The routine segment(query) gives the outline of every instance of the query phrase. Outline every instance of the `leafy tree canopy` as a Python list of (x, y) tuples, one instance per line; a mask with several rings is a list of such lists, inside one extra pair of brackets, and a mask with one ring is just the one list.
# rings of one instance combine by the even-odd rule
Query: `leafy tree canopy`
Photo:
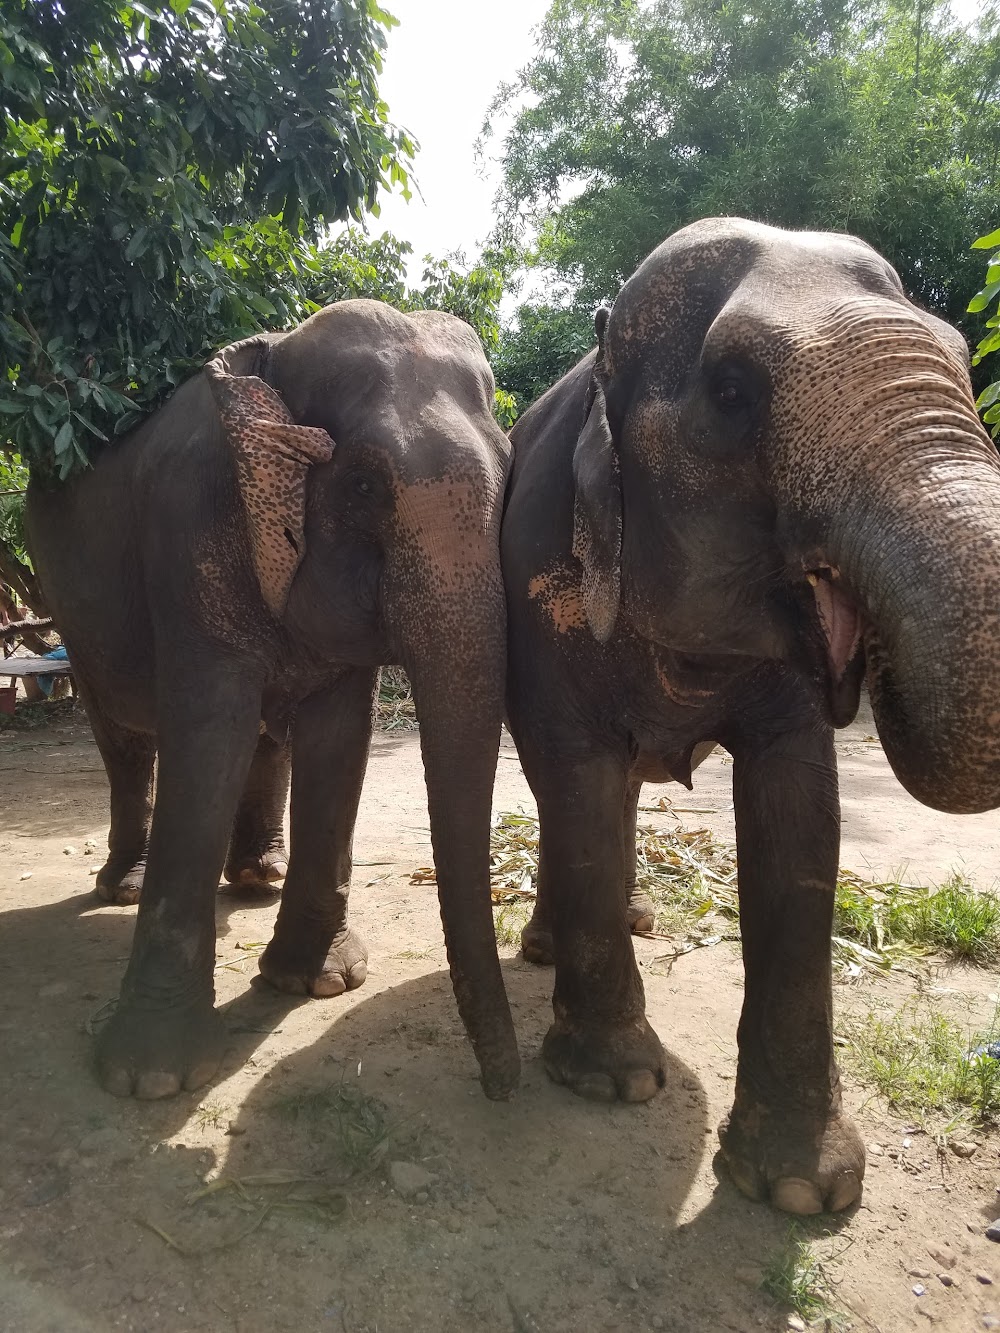
[(126, 429), (218, 346), (267, 325), (284, 325), (308, 313), (318, 259), (315, 242), (326, 223), (375, 211), (377, 190), (406, 185), (414, 145), (393, 125), (376, 86), (387, 29), (394, 20), (372, 0), (8, 0), (0, 10), (0, 424), (3, 439), (33, 465), (66, 476), (103, 440)]
[[(850, 231), (870, 241), (896, 266), (909, 293), (923, 305), (961, 325), (970, 293), (979, 285), (978, 263), (968, 246), (1000, 216), (1000, 18), (991, 6), (971, 28), (962, 27), (939, 0), (553, 0), (532, 58), (515, 83), (500, 90), (491, 114), (514, 113), (503, 147), (502, 226), (509, 239), (527, 228), (533, 239), (526, 258), (569, 287), (581, 338), (594, 305), (610, 300), (644, 256), (675, 229), (705, 215), (738, 214), (785, 226)], [(553, 312), (555, 325), (565, 323), (565, 312)]]

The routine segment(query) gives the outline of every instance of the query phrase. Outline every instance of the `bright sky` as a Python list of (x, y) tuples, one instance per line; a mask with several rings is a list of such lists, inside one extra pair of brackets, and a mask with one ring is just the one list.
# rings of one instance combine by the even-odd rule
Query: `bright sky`
[(471, 259), (492, 228), (496, 171), (484, 178), (474, 152), (484, 115), (498, 85), (511, 78), (529, 60), (533, 47), (531, 29), (542, 21), (550, 0), (505, 0), (499, 5), (478, 0), (387, 0), (387, 7), (401, 22), (390, 34), (380, 87), (394, 121), (407, 129), (421, 144), (415, 170), (423, 201), (416, 192), (408, 205), (398, 194), (381, 198), (381, 217), (368, 222), (373, 235), (386, 229), (411, 242), (417, 259), (428, 253), (438, 256), (463, 248)]
[[(380, 87), (394, 121), (408, 129), (421, 145), (414, 170), (424, 199), (415, 194), (408, 205), (398, 194), (383, 197), (381, 218), (369, 220), (373, 235), (386, 229), (411, 242), (417, 262), (428, 252), (438, 257), (462, 248), (471, 259), (492, 228), (497, 172), (477, 162), (474, 147), (485, 113), (499, 83), (511, 79), (528, 60), (533, 48), (532, 29), (542, 21), (550, 0), (504, 0), (500, 5), (478, 0), (386, 0), (401, 24), (391, 32)], [(952, 0), (953, 13), (968, 21), (985, 7), (985, 0)], [(410, 271), (419, 278), (419, 263), (413, 263)], [(491, 151), (494, 157), (500, 146), (494, 142)]]

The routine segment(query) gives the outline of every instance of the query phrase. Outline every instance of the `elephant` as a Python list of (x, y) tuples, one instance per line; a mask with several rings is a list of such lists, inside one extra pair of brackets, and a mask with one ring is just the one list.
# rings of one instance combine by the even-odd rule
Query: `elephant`
[[(276, 743), (262, 727), (236, 814), (223, 873), (233, 891), (245, 896), (261, 896), (277, 891), (277, 882), (285, 877), (289, 857), (284, 844), (284, 817), (291, 777), (290, 745)], [(96, 894), (113, 905), (132, 905), (139, 901), (145, 872), (152, 810), (154, 755), (145, 737), (139, 743), (145, 753), (142, 771), (124, 771), (116, 764), (111, 786), (113, 805), (108, 858), (95, 877)], [(359, 985), (366, 975), (366, 957), (354, 965)], [(100, 714), (91, 709), (92, 729), (97, 733), (103, 728)], [(329, 976), (328, 984), (338, 985), (337, 976)]]
[[(499, 560), (499, 529), (510, 450), (493, 414), (494, 381), (477, 336), (465, 322), (441, 312), (401, 313), (378, 301), (348, 300), (323, 308), (290, 332), (256, 335), (223, 349), (148, 419), (102, 452), (92, 468), (60, 488), (31, 481), (26, 506), (27, 535), (45, 596), (62, 633), (111, 783), (112, 825), (104, 892), (113, 898), (130, 872), (139, 903), (133, 945), (115, 1013), (97, 1041), (98, 1077), (109, 1092), (152, 1099), (199, 1087), (215, 1074), (224, 1049), (224, 1029), (214, 1006), (214, 898), (230, 842), (230, 868), (239, 879), (241, 853), (266, 864), (280, 834), (288, 745), (291, 756), (291, 851), (274, 934), (258, 964), (267, 982), (292, 994), (335, 995), (364, 981), (366, 952), (347, 915), (352, 840), (368, 752), (379, 666), (400, 663), (410, 676), (419, 721), (440, 904), (455, 996), (489, 1097), (506, 1097), (518, 1082), (519, 1058), (496, 948), (489, 891), (490, 806), (504, 706), (505, 604)], [(149, 793), (154, 754), (157, 772), (150, 822)]]
[(741, 1192), (796, 1214), (844, 1210), (861, 1196), (866, 1155), (844, 1109), (832, 1031), (831, 935), (841, 827), (833, 730), (853, 720), (865, 682), (889, 764), (911, 795), (937, 809), (973, 813), (1000, 805), (1000, 726), (994, 666), (1000, 645), (1000, 460), (976, 413), (962, 335), (909, 301), (893, 268), (870, 246), (849, 236), (783, 230), (741, 219), (717, 217), (679, 229), (653, 252), (595, 320), (597, 347), (517, 421), (500, 549), (508, 603), (508, 721), (540, 813), (538, 899), (522, 938), (526, 957), (555, 964), (553, 1021), (542, 1046), (547, 1074), (583, 1097), (642, 1102), (664, 1085), (663, 1048), (647, 1020), (628, 924), (648, 921), (652, 906), (635, 888), (635, 812), (643, 781), (684, 783), (716, 743), (732, 755), (744, 987), (734, 1105), (719, 1131), (723, 1159)]

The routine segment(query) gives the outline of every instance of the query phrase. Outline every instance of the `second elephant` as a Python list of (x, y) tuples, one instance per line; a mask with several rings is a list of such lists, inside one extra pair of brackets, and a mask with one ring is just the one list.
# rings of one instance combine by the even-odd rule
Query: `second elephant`
[(346, 920), (352, 838), (370, 740), (373, 698), (380, 664), (400, 663), (411, 679), (418, 714), (440, 900), (455, 993), (489, 1096), (506, 1096), (518, 1080), (519, 1060), (496, 950), (489, 891), (489, 826), (504, 695), (505, 603), (499, 564), (499, 522), (510, 451), (492, 415), (494, 382), (477, 337), (465, 323), (441, 313), (402, 314), (375, 301), (349, 301), (328, 307), (288, 334), (255, 337), (225, 349), (157, 412), (69, 486), (48, 490), (33, 481), (26, 504), (29, 540), (46, 598), (59, 625), (112, 783), (111, 884), (145, 837), (150, 773), (157, 757), (157, 783), (135, 937), (116, 1012), (98, 1042), (98, 1073), (109, 1091), (152, 1099), (202, 1085), (219, 1067), (224, 1031), (214, 1008), (214, 896), (263, 721), (276, 746), (292, 737), (291, 856), (275, 933), (260, 963), (264, 976), (282, 989), (330, 994), (362, 980), (363, 946)]

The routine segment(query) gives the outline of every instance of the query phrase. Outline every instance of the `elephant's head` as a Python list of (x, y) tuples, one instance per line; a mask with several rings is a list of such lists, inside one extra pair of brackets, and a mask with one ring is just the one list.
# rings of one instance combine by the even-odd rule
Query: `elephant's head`
[(493, 418), (494, 383), (478, 338), (460, 319), (431, 311), (405, 315), (374, 301), (345, 301), (319, 312), (290, 334), (254, 338), (224, 350), (206, 370), (227, 439), (235, 454), (252, 555), (263, 600), (286, 634), (317, 662), (402, 663), (411, 677), (419, 719), (442, 915), (456, 996), (490, 1095), (506, 1095), (518, 1080), (518, 1056), (496, 950), (489, 891), (489, 837), (492, 792), (503, 711), (506, 623), (499, 559), (499, 524), (510, 446)]
[(893, 269), (867, 244), (843, 235), (788, 232), (736, 219), (712, 219), (684, 228), (658, 248), (624, 287), (609, 317), (602, 312), (585, 424), (576, 447), (576, 553), (581, 560), (587, 616), (598, 638), (610, 635), (619, 615), (640, 634), (682, 652), (784, 658), (814, 677), (838, 726), (853, 718), (865, 670), (881, 739), (897, 776), (917, 799), (941, 809), (972, 812), (1000, 805), (1000, 716), (993, 674), (1000, 651), (1000, 459), (977, 418), (961, 335), (910, 304)]

